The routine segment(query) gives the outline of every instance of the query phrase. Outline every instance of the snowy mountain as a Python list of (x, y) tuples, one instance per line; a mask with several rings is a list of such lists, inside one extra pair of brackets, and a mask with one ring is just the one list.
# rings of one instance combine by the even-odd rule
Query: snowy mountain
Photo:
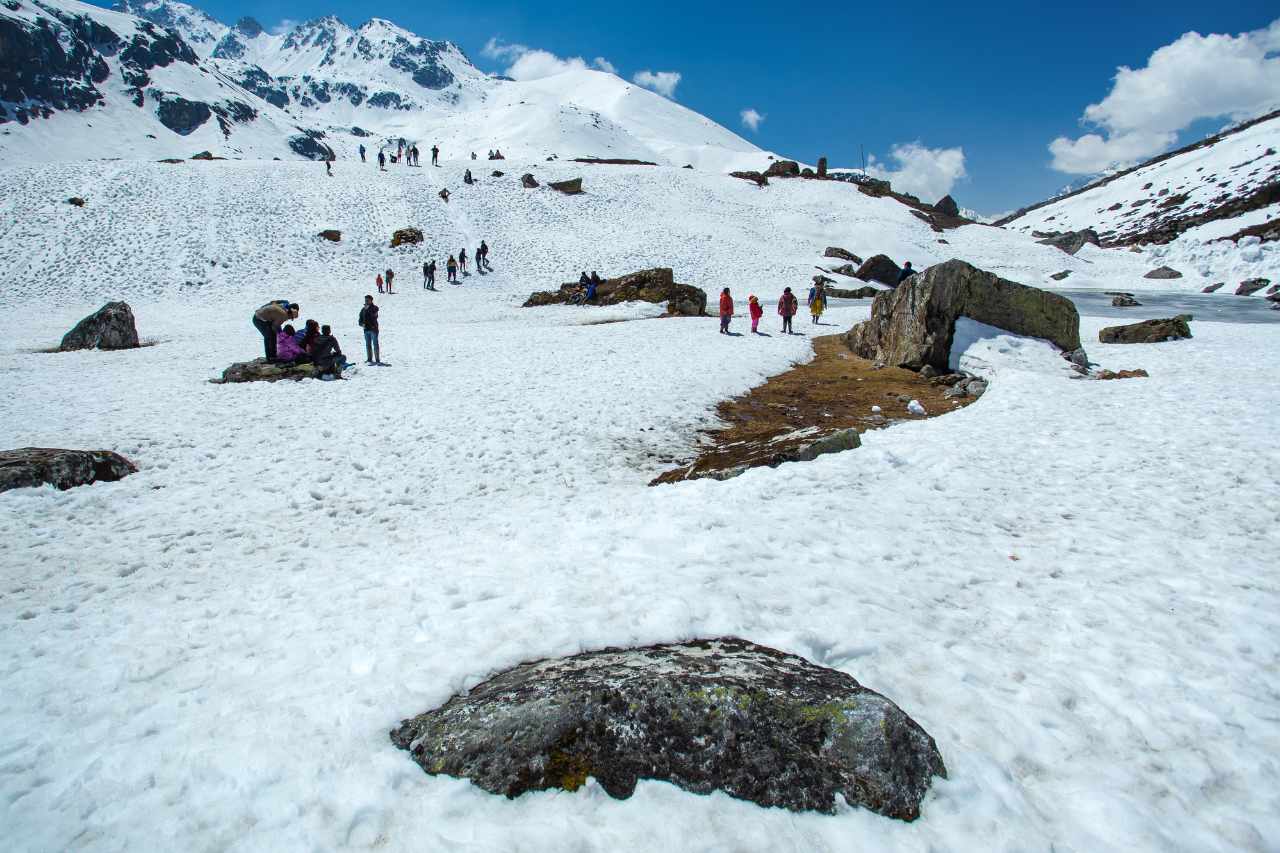
[(1280, 112), (1273, 112), (1132, 168), (1111, 175), (1053, 199), (1016, 212), (994, 224), (1025, 232), (1095, 229), (1105, 245), (1166, 244), (1184, 236), (1190, 239), (1215, 239), (1276, 219), (1280, 209)]
[(720, 170), (765, 167), (768, 154), (701, 115), (607, 72), (575, 71), (534, 81), (517, 82), (489, 76), (475, 67), (454, 43), (422, 38), (378, 17), (353, 28), (332, 16), (309, 21), (281, 34), (269, 33), (252, 17), (227, 26), (192, 6), (170, 0), (120, 0), (113, 12), (69, 0), (7, 0), (0, 7), (0, 38), (15, 48), (0, 55), (0, 154), (12, 159), (43, 161), (108, 157), (131, 159), (188, 156), (201, 149), (232, 158), (356, 157), (358, 146), (377, 147), (402, 139), (455, 152), (502, 150), (506, 155), (622, 157)]

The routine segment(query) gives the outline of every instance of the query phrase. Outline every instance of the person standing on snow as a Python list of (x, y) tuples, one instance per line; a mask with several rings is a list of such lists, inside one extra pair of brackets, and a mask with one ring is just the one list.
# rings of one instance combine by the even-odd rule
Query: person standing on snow
[(380, 170), (385, 171), (386, 157), (384, 150), (380, 150), (378, 154), (378, 161)]
[(725, 287), (722, 291), (719, 302), (720, 328), (720, 334), (729, 334), (728, 330), (730, 322), (734, 314), (734, 304), (728, 287)]
[(486, 242), (482, 240), (476, 257), (478, 266), (482, 266), (486, 269), (491, 271), (491, 266), (488, 261), (489, 249)]
[(367, 358), (367, 364), (381, 364), (379, 341), (378, 307), (374, 302), (372, 295), (366, 295), (364, 305), (359, 313), (358, 324), (364, 330)]
[(376, 275), (376, 284), (378, 293), (381, 294), (384, 292), (384, 282), (383, 277), (381, 273)]
[(759, 334), (758, 329), (759, 322), (763, 314), (763, 310), (756, 296), (751, 294), (749, 297), (749, 315), (751, 319), (751, 330), (753, 334)]
[(393, 288), (394, 271), (388, 268), (385, 273), (386, 293), (391, 295), (393, 292), (392, 286)]
[(793, 317), (797, 313), (798, 305), (798, 301), (790, 287), (786, 287), (783, 294), (780, 298), (778, 304), (778, 314), (782, 317), (783, 323), (782, 331), (786, 334), (793, 334), (792, 323)]
[(362, 163), (367, 162), (366, 155), (366, 149), (364, 145), (360, 143), (359, 148), (359, 153)]
[(467, 254), (464, 246), (459, 252), (458, 257), (458, 263), (461, 274), (466, 275), (467, 259)]
[(439, 149), (437, 145), (433, 144), (433, 147), (431, 148), (432, 158), (432, 166), (438, 166), (438, 159)]
[(827, 299), (825, 285), (820, 279), (815, 278), (815, 281), (809, 292), (807, 301), (811, 312), (812, 320), (813, 324), (819, 324), (821, 315), (824, 313)]
[(252, 319), (253, 324), (263, 337), (265, 356), (268, 361), (274, 363), (277, 359), (277, 348), (278, 334), (282, 326), (289, 320), (298, 318), (299, 306), (286, 300), (268, 302), (254, 312)]
[(435, 290), (434, 282), (436, 267), (435, 261), (433, 259), (423, 264), (424, 289)]
[(449, 282), (457, 284), (457, 262), (453, 255), (450, 255), (447, 260), (446, 268), (447, 272), (447, 279)]

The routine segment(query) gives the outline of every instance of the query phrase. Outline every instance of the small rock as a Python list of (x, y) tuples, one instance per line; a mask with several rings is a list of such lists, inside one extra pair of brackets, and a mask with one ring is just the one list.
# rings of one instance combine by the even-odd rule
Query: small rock
[(80, 197), (72, 197), (67, 199), (67, 203), (73, 206), (80, 207), (84, 207), (86, 203), (85, 199)]
[(1177, 279), (1182, 277), (1182, 273), (1168, 266), (1162, 266), (1145, 274), (1143, 278), (1150, 279)]
[(539, 183), (533, 176), (531, 173), (525, 173), (521, 178), (521, 183), (524, 188), (530, 189), (539, 187)]
[(1032, 237), (1038, 237), (1041, 244), (1053, 246), (1071, 255), (1075, 255), (1086, 244), (1099, 245), (1099, 237), (1093, 229), (1082, 229), (1078, 231), (1064, 233), (1050, 232), (1033, 232)]
[(854, 449), (860, 446), (860, 438), (856, 429), (848, 428), (831, 433), (805, 445), (788, 454), (789, 461), (811, 461), (821, 455)]
[(1071, 275), (1071, 270), (1065, 270), (1051, 275), (1051, 279), (1058, 281), (1064, 280)]
[(1265, 278), (1254, 278), (1241, 283), (1235, 291), (1235, 295), (1249, 296), (1270, 285), (1270, 280)]
[(944, 398), (959, 398), (968, 396), (966, 384), (962, 383), (956, 383), (947, 389), (943, 394)]
[(1104, 369), (1097, 372), (1093, 377), (1099, 380), (1108, 380), (1134, 378), (1148, 378), (1149, 374), (1144, 369), (1124, 370), (1116, 372)]
[(977, 397), (981, 397), (987, 389), (988, 383), (984, 380), (977, 377), (966, 382), (965, 389), (970, 396)]
[(568, 180), (552, 182), (548, 182), (548, 186), (555, 190), (567, 195), (581, 194), (583, 192), (582, 185), (582, 178), (576, 178)]
[(1218, 282), (1203, 288), (1202, 293), (1212, 293), (1217, 291), (1222, 288), (1225, 284), (1225, 282)]
[(1181, 317), (1154, 319), (1127, 325), (1102, 328), (1099, 333), (1099, 339), (1101, 343), (1116, 344), (1148, 343), (1191, 338), (1192, 336), (1186, 319)]
[[(318, 236), (323, 239), (333, 242), (340, 242), (342, 237), (342, 233), (340, 230), (332, 229), (327, 229), (320, 232)], [(397, 245), (394, 242), (394, 234), (393, 237), (393, 245)]]
[(1131, 295), (1127, 294), (1118, 294), (1113, 297), (1112, 304), (1113, 307), (1136, 307), (1141, 306), (1141, 303)]
[(505, 173), (501, 171), (495, 170), (491, 173), (491, 177), (498, 178), (503, 177)]
[(931, 364), (926, 364), (919, 370), (919, 375), (923, 378), (928, 379), (936, 377), (941, 375), (941, 372)]

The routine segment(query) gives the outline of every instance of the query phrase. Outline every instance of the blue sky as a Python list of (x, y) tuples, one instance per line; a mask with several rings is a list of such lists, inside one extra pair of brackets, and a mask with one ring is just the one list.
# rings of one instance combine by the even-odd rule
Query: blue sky
[[(1155, 51), (1189, 32), (1235, 34), (1265, 29), (1280, 13), (1272, 2), (1081, 2), (1051, 9), (1025, 2), (865, 5), (814, 0), (796, 4), (686, 2), (668, 5), (600, 0), (591, 4), (556, 2), (388, 3), (377, 6), (334, 0), (255, 3), (213, 0), (194, 4), (228, 24), (248, 13), (267, 25), (334, 14), (354, 26), (376, 14), (426, 37), (455, 41), (482, 69), (501, 72), (510, 62), (486, 56), (483, 47), (492, 37), (565, 56), (604, 57), (629, 79), (640, 70), (679, 72), (674, 99), (771, 150), (811, 162), (826, 154), (834, 165), (858, 165), (860, 145), (886, 169), (902, 168), (891, 152), (904, 144), (913, 170), (941, 168), (943, 175), (917, 181), (923, 187), (944, 186), (949, 173), (959, 204), (990, 214), (1039, 200), (1079, 177), (1051, 167), (1050, 143), (1059, 136), (1075, 140), (1092, 129), (1100, 135), (1096, 143), (1148, 156), (1174, 139), (1180, 143), (1225, 125), (1227, 119), (1187, 113), (1179, 104), (1219, 99), (1227, 109), (1248, 111), (1270, 92), (1280, 106), (1280, 30), (1240, 74), (1248, 78), (1258, 63), (1269, 64), (1248, 92), (1172, 92), (1169, 104), (1150, 106), (1142, 78), (1103, 106), (1105, 131), (1080, 125), (1086, 107), (1108, 98), (1118, 66), (1145, 67)], [(1237, 42), (1182, 42), (1190, 59), (1170, 53), (1161, 72), (1177, 87), (1195, 88), (1218, 76), (1218, 49), (1238, 54)], [(1084, 141), (1058, 158), (1080, 171), (1099, 158)], [(938, 149), (962, 148), (964, 177), (956, 178), (956, 159), (936, 161)], [(739, 114), (750, 107), (765, 117), (755, 132), (745, 128)], [(1206, 73), (1193, 76), (1192, 70), (1196, 62), (1203, 62)]]

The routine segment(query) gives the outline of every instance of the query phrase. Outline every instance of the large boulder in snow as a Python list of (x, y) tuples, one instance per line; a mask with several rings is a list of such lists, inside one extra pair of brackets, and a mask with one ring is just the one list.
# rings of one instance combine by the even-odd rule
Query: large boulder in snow
[(1046, 339), (1068, 354), (1080, 349), (1078, 312), (1070, 300), (1060, 295), (1008, 281), (955, 258), (909, 278), (903, 284), (876, 297), (869, 320), (854, 327), (844, 338), (851, 349), (860, 357), (918, 371), (927, 365), (947, 373), (956, 320), (963, 316), (1016, 334)]
[(524, 188), (529, 189), (537, 188), (539, 185), (538, 181), (535, 179), (531, 173), (525, 173), (521, 178), (521, 183)]
[(0, 451), (0, 492), (18, 488), (35, 487), (47, 484), (62, 490), (99, 481), (116, 481), (138, 470), (134, 464), (124, 457), (112, 451), (91, 451), (28, 447), (14, 450)]
[(876, 281), (891, 286), (897, 286), (901, 270), (898, 265), (886, 255), (878, 254), (869, 258), (859, 266), (855, 274), (856, 277), (865, 281)]
[(1270, 285), (1270, 280), (1266, 278), (1255, 278), (1241, 282), (1235, 292), (1235, 295), (1249, 296)]
[(778, 160), (771, 164), (762, 174), (766, 177), (775, 177), (782, 178), (799, 177), (801, 173), (800, 165), (795, 161), (785, 160)]
[(422, 243), (424, 239), (423, 231), (415, 227), (408, 227), (396, 230), (393, 234), (390, 245), (394, 248), (403, 245), (414, 245)]
[[(1070, 255), (1074, 255), (1086, 244), (1100, 245), (1098, 234), (1092, 229), (1082, 229), (1077, 231), (1058, 234), (1048, 234), (1037, 242), (1043, 244), (1053, 246), (1058, 248)], [(1033, 232), (1033, 236), (1040, 236), (1042, 232)]]
[[(700, 316), (705, 314), (707, 296), (703, 290), (689, 285), (675, 283), (671, 268), (656, 268), (640, 271), (614, 278), (606, 279), (597, 289), (596, 299), (590, 305), (612, 305), (626, 302), (641, 301), (659, 304), (666, 303), (669, 313), (686, 316)], [(576, 281), (562, 285), (557, 291), (534, 292), (522, 307), (535, 307), (547, 305), (568, 303), (580, 287)]]
[(110, 302), (91, 315), (83, 319), (64, 336), (58, 349), (64, 351), (91, 349), (114, 350), (140, 347), (140, 343), (133, 314), (129, 305), (124, 302)]
[(570, 180), (548, 182), (548, 186), (553, 189), (567, 195), (580, 194), (583, 192), (582, 185), (582, 178), (568, 179)]
[(1099, 341), (1103, 343), (1116, 344), (1149, 343), (1191, 338), (1192, 336), (1185, 314), (1174, 318), (1154, 319), (1127, 325), (1102, 328), (1099, 333)]
[(1182, 277), (1182, 273), (1168, 266), (1162, 266), (1147, 273), (1143, 277), (1147, 279), (1155, 279), (1159, 280), (1166, 279), (1177, 279)]
[(826, 247), (823, 257), (843, 260), (858, 265), (862, 264), (862, 259), (855, 254), (839, 247)]
[(613, 798), (629, 798), (640, 779), (663, 780), (700, 795), (718, 791), (765, 806), (834, 813), (840, 798), (883, 815), (913, 821), (934, 776), (946, 777), (946, 769), (933, 738), (891, 700), (860, 685), (851, 675), (733, 637), (627, 649), (616, 648), (521, 664), (453, 697), (442, 706), (405, 720), (390, 733), (393, 744), (407, 751), (427, 773), (465, 778), (487, 791), (513, 798), (531, 790), (576, 790), (591, 776)]
[(953, 197), (948, 194), (933, 205), (935, 210), (947, 216), (956, 217), (960, 215), (958, 204)]
[(757, 171), (743, 170), (745, 171), (736, 171), (729, 173), (731, 177), (747, 180), (755, 183), (761, 187), (768, 185), (768, 178), (763, 174)]
[(264, 357), (252, 361), (235, 363), (225, 369), (220, 379), (209, 380), (215, 384), (227, 384), (264, 381), (271, 382), (286, 380), (296, 381), (304, 379), (320, 377), (320, 370), (311, 362), (295, 363), (270, 363)]

